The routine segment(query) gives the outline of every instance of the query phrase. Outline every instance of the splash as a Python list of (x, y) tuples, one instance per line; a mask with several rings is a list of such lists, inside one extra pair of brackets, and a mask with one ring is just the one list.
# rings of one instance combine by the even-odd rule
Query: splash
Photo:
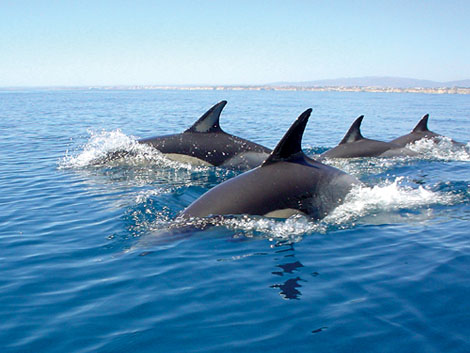
[(135, 137), (126, 135), (118, 129), (111, 131), (104, 130), (99, 132), (89, 131), (90, 137), (88, 141), (85, 145), (80, 147), (76, 153), (71, 153), (67, 150), (65, 155), (59, 163), (59, 168), (66, 169), (81, 169), (90, 167), (109, 166), (114, 166), (118, 165), (122, 166), (143, 167), (150, 165), (154, 167), (181, 169), (196, 171), (206, 170), (208, 167), (194, 166), (188, 163), (176, 162), (165, 157), (162, 153), (148, 145), (140, 144)]
[[(166, 194), (171, 192), (175, 190), (168, 188), (159, 187), (149, 190), (144, 190), (140, 191), (135, 195), (134, 196), (134, 203), (139, 204), (143, 204), (147, 202), (150, 198), (153, 198), (157, 196), (161, 196), (162, 194)], [(148, 213), (151, 211), (148, 209), (146, 209), (146, 213)]]
[[(379, 174), (400, 166), (408, 165), (420, 160), (443, 161), (470, 161), (470, 142), (463, 146), (456, 145), (449, 137), (443, 137), (438, 141), (431, 139), (422, 139), (406, 146), (408, 148), (418, 153), (418, 156), (408, 157), (404, 157), (382, 158), (378, 157), (358, 158), (335, 158), (322, 160), (323, 163), (333, 166), (357, 177), (365, 176), (373, 174)], [(318, 157), (318, 154), (313, 156), (313, 158)]]
[(301, 240), (304, 235), (315, 233), (323, 234), (336, 229), (347, 229), (362, 223), (394, 223), (412, 220), (423, 220), (432, 218), (432, 205), (449, 205), (458, 201), (459, 196), (451, 193), (436, 192), (420, 186), (418, 188), (402, 185), (404, 178), (400, 177), (392, 181), (386, 181), (379, 185), (371, 187), (363, 186), (357, 186), (353, 188), (346, 198), (344, 203), (339, 206), (325, 218), (319, 221), (312, 221), (302, 216), (294, 216), (284, 220), (280, 220), (261, 217), (246, 216), (224, 220), (221, 224), (233, 230), (243, 231), (244, 236), (252, 237), (260, 235), (278, 240), (287, 240), (295, 242)]
[(470, 143), (467, 143), (467, 145), (461, 146), (455, 145), (451, 139), (447, 137), (442, 137), (437, 141), (433, 139), (422, 139), (415, 142), (407, 145), (407, 147), (419, 153), (422, 158), (432, 160), (455, 161), (470, 161)]
[(322, 163), (335, 167), (359, 178), (363, 176), (366, 176), (374, 174), (379, 174), (392, 169), (398, 165), (406, 165), (415, 161), (417, 157), (395, 157), (391, 158), (370, 157), (366, 158), (350, 158), (340, 159), (342, 158), (327, 159), (323, 160)]
[(428, 221), (434, 217), (433, 206), (442, 205), (452, 205), (462, 201), (462, 195), (451, 190), (441, 191), (432, 190), (421, 186), (413, 187), (401, 176), (391, 181), (385, 181), (378, 185), (372, 187), (364, 186), (356, 186), (347, 196), (344, 203), (322, 220), (314, 221), (304, 216), (296, 215), (286, 219), (279, 219), (248, 215), (236, 216), (220, 216), (209, 219), (197, 219), (185, 220), (171, 219), (167, 214), (163, 217), (153, 220), (152, 224), (146, 224), (147, 231), (157, 233), (164, 228), (177, 232), (178, 229), (217, 227), (230, 230), (235, 238), (261, 238), (276, 242), (297, 242), (302, 240), (304, 236), (314, 234), (323, 234), (340, 229), (350, 229), (359, 224), (386, 224)]
[(297, 215), (281, 220), (271, 218), (248, 216), (245, 215), (237, 218), (226, 219), (221, 222), (222, 225), (234, 231), (242, 232), (243, 237), (251, 238), (259, 236), (269, 238), (269, 240), (297, 242), (301, 240), (304, 235), (312, 233), (320, 233), (324, 234), (328, 229), (327, 225), (322, 222), (315, 222), (304, 216)]
[[(410, 211), (411, 217), (416, 219), (416, 210), (424, 210), (424, 218), (433, 217), (426, 213), (432, 205), (451, 205), (459, 201), (459, 196), (452, 193), (446, 193), (438, 192), (419, 186), (415, 188), (405, 185), (403, 185), (405, 181), (403, 177), (398, 177), (392, 181), (385, 181), (378, 185), (372, 187), (362, 186), (355, 186), (347, 196), (344, 203), (336, 208), (333, 212), (326, 217), (323, 221), (329, 224), (345, 226), (352, 225), (366, 217), (379, 217), (382, 222), (387, 222), (394, 223), (396, 220), (396, 212), (405, 211)], [(368, 219), (369, 224), (372, 221)]]
[(404, 177), (399, 177), (392, 181), (385, 181), (378, 185), (371, 187), (360, 185), (354, 187), (346, 198), (344, 203), (339, 206), (325, 218), (319, 221), (312, 221), (305, 217), (296, 216), (283, 220), (278, 220), (260, 217), (245, 216), (225, 221), (225, 226), (235, 230), (242, 230), (251, 236), (261, 232), (273, 238), (295, 241), (301, 239), (303, 235), (311, 233), (324, 233), (336, 229), (348, 229), (359, 223), (391, 223), (426, 220), (433, 217), (432, 206), (439, 205), (451, 205), (459, 202), (462, 198), (459, 193), (435, 191), (422, 186), (414, 187), (407, 185)]

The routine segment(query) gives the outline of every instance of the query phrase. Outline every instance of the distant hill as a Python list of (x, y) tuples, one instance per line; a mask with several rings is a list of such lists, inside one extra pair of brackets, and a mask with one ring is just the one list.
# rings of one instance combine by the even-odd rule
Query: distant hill
[(278, 82), (269, 84), (266, 86), (271, 86), (284, 87), (288, 86), (293, 87), (367, 87), (390, 88), (422, 88), (463, 87), (470, 88), (470, 80), (466, 80), (442, 82), (427, 80), (421, 80), (409, 78), (395, 77), (388, 77), (371, 76), (367, 77), (347, 78), (330, 79), (300, 82)]

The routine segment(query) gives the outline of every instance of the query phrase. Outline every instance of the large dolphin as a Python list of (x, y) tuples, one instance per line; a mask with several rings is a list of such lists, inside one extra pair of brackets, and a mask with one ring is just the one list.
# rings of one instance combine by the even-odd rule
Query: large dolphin
[(417, 153), (409, 149), (396, 144), (377, 140), (369, 139), (363, 137), (360, 130), (360, 126), (364, 116), (359, 116), (354, 122), (344, 137), (339, 144), (339, 145), (327, 151), (320, 155), (320, 159), (327, 158), (343, 158), (366, 157), (385, 157), (408, 156), (416, 156)]
[(251, 169), (261, 164), (269, 154), (271, 150), (263, 146), (227, 133), (220, 128), (219, 121), (220, 115), (227, 102), (221, 101), (215, 105), (203, 115), (188, 129), (182, 133), (141, 139), (139, 143), (149, 145), (157, 149), (171, 159), (198, 165), (207, 165), (238, 169)]
[[(425, 114), (421, 119), (411, 132), (411, 133), (401, 136), (389, 142), (394, 143), (403, 147), (408, 144), (413, 143), (424, 138), (433, 140), (437, 142), (441, 140), (443, 136), (439, 134), (433, 132), (428, 129), (428, 122), (429, 114)], [(456, 146), (465, 146), (464, 144), (453, 140), (450, 141)]]
[(286, 218), (295, 214), (304, 214), (316, 219), (321, 219), (342, 202), (354, 184), (360, 183), (357, 179), (335, 168), (310, 159), (302, 152), (301, 143), (304, 130), (312, 110), (308, 109), (300, 115), (261, 166), (226, 181), (211, 189), (191, 204), (180, 214), (179, 219), (187, 219), (213, 216), (218, 215), (237, 215), (244, 214)]

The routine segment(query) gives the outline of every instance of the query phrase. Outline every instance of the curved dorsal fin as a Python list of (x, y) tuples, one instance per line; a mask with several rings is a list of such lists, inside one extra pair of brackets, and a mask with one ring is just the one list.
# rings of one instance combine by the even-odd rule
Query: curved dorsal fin
[(364, 116), (362, 115), (355, 120), (344, 137), (339, 144), (342, 144), (354, 142), (360, 140), (364, 138), (360, 131), (360, 127)]
[(262, 166), (268, 165), (275, 162), (282, 160), (287, 160), (296, 155), (302, 153), (301, 144), (302, 138), (304, 131), (312, 110), (313, 109), (309, 108), (299, 116), (296, 120), (291, 126), (277, 145), (265, 161), (263, 162)]
[(429, 131), (428, 126), (427, 127), (428, 122), (429, 114), (425, 114), (421, 119), (412, 131), (413, 132), (425, 132)]
[(219, 125), (219, 121), (220, 115), (223, 109), (228, 102), (224, 100), (215, 105), (211, 108), (205, 113), (188, 129), (184, 132), (202, 132), (200, 133), (209, 132), (218, 132), (222, 131)]

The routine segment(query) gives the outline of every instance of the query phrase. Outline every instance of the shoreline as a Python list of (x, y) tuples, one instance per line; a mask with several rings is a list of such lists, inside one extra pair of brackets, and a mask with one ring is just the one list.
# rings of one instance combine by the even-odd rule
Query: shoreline
[(295, 86), (278, 86), (262, 85), (258, 86), (254, 85), (193, 85), (180, 86), (166, 85), (111, 85), (109, 86), (55, 86), (33, 87), (0, 87), (0, 91), (44, 90), (209, 90), (248, 91), (301, 91), (324, 92), (361, 92), (396, 93), (413, 93), (436, 94), (470, 94), (470, 88), (466, 87), (451, 87), (429, 88), (416, 87), (410, 88), (381, 87), (367, 86), (307, 86), (303, 87)]

